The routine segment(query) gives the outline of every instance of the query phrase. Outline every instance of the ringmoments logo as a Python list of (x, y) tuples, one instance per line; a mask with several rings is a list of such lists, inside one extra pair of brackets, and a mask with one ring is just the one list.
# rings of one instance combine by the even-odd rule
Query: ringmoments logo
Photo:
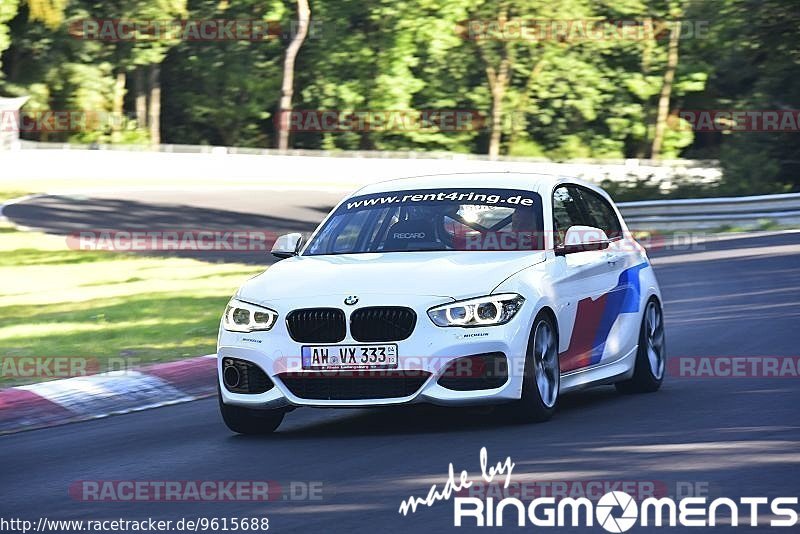
[(516, 497), (505, 497), (500, 499), (459, 496), (476, 483), (493, 483), (496, 478), (502, 480), (505, 488), (509, 487), (515, 463), (509, 457), (491, 467), (488, 462), (488, 454), (485, 447), (480, 450), (481, 478), (471, 478), (466, 469), (455, 475), (453, 464), (449, 464), (447, 480), (441, 488), (433, 484), (425, 497), (410, 496), (400, 504), (398, 512), (403, 515), (417, 512), (421, 506), (431, 507), (441, 501), (453, 500), (454, 526), (498, 527), (505, 526), (563, 527), (600, 526), (606, 531), (616, 534), (626, 532), (636, 525), (662, 527), (683, 526), (687, 527), (744, 526), (794, 527), (798, 525), (798, 497), (742, 497), (738, 499), (723, 498), (709, 499), (703, 495), (678, 499), (667, 497), (647, 497), (639, 502), (627, 492), (615, 490), (605, 493), (595, 502), (585, 497), (556, 499), (552, 496), (534, 498), (528, 502)]

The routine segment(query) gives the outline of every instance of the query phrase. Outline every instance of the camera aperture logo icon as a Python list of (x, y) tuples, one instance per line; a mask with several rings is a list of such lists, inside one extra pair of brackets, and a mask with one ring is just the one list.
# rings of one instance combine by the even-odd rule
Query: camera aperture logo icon
[(638, 508), (632, 496), (627, 493), (619, 491), (613, 491), (603, 495), (599, 500), (595, 508), (596, 517), (599, 524), (607, 531), (617, 534), (625, 532), (632, 528), (636, 523), (638, 519)]

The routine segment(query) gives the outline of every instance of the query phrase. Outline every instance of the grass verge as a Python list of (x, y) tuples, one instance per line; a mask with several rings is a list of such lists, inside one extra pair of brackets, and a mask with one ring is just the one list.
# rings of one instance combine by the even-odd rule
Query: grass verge
[(0, 387), (43, 380), (48, 376), (20, 376), (19, 357), (65, 357), (98, 362), (100, 370), (106, 369), (109, 361), (121, 359), (133, 365), (172, 360), (214, 352), (219, 318), (228, 299), (243, 281), (264, 269), (256, 266), (228, 263), (215, 264), (180, 258), (161, 258), (96, 251), (76, 251), (68, 248), (64, 237), (16, 230), (12, 225), (0, 225), (0, 371)]
[(0, 205), (10, 200), (21, 197), (31, 194), (31, 193), (27, 191), (17, 190), (7, 190), (0, 188)]

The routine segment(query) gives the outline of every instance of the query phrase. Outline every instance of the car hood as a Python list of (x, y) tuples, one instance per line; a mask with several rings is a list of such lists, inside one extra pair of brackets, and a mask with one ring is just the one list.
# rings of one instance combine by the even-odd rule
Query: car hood
[(278, 262), (263, 273), (247, 281), (237, 294), (239, 298), (258, 303), (279, 299), (310, 297), (330, 295), (393, 294), (438, 296), (459, 299), (489, 293), (503, 281), (519, 271), (544, 261), (545, 252), (436, 252), (370, 253), (366, 254), (295, 257)]

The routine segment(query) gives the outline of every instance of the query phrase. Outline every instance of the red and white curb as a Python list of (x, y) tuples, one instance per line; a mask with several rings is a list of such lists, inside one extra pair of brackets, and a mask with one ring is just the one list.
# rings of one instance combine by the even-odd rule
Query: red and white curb
[(216, 393), (216, 354), (153, 365), (134, 370), (119, 371), (51, 381), (0, 390), (0, 434), (5, 434), (122, 414), (191, 401), (211, 396)]

